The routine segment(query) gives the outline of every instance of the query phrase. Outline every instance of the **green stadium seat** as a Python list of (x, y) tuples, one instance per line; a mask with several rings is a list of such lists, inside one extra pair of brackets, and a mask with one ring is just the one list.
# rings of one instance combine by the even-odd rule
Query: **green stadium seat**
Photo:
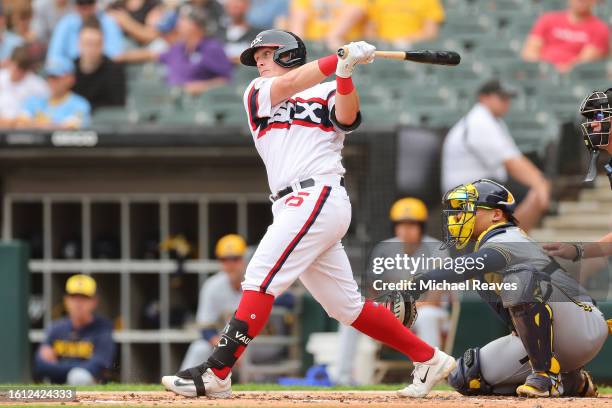
[(446, 19), (440, 31), (440, 38), (451, 38), (464, 44), (476, 42), (480, 39), (489, 34), (490, 30), (494, 28), (491, 19), (485, 15), (480, 13), (476, 13), (473, 15), (458, 15), (455, 19), (451, 14), (451, 17)]
[(514, 19), (502, 28), (500, 28), (500, 34), (507, 40), (513, 39), (519, 41), (522, 45), (527, 37), (533, 26), (537, 18), (538, 17), (526, 17), (522, 18)]
[(476, 91), (481, 84), (493, 76), (490, 68), (482, 63), (470, 61), (470, 59), (464, 58), (461, 64), (455, 67), (448, 67), (430, 66), (428, 70), (428, 79), (442, 87), (445, 86), (453, 88), (473, 89), (472, 93)]
[(595, 81), (604, 82), (608, 81), (608, 78), (612, 77), (612, 62), (608, 61), (602, 61), (598, 62), (594, 62), (583, 64), (577, 64), (574, 68), (564, 79), (567, 79), (567, 83), (570, 84), (577, 82), (588, 81)]
[(540, 8), (542, 12), (548, 11), (561, 10), (566, 9), (567, 7), (567, 0), (540, 0)]
[(491, 38), (479, 42), (477, 47), (472, 52), (472, 59), (476, 61), (487, 61), (493, 68), (501, 66), (520, 60), (520, 51), (522, 46), (522, 42), (518, 40), (505, 40), (501, 41), (497, 38)]
[(170, 126), (184, 126), (207, 125), (214, 125), (214, 117), (211, 113), (204, 110), (188, 109), (169, 109), (161, 111), (157, 117), (157, 123), (161, 125)]
[(504, 119), (515, 141), (523, 153), (535, 153), (542, 157), (546, 154), (547, 149), (551, 143), (558, 143), (560, 134), (560, 126), (553, 114), (539, 109), (534, 115), (533, 110), (525, 111), (512, 110)]
[(533, 89), (546, 84), (559, 84), (559, 76), (558, 74), (551, 65), (544, 63), (531, 63), (518, 60), (513, 62), (509, 62), (503, 65), (496, 67), (496, 73), (502, 78), (520, 83), (532, 94)]
[(564, 87), (555, 87), (547, 84), (536, 89), (536, 94), (532, 102), (534, 109), (538, 109), (545, 108), (554, 114), (557, 119), (564, 121), (574, 121), (577, 117), (578, 113), (578, 109), (582, 100), (586, 96), (585, 93), (576, 94), (573, 89)]
[(217, 124), (225, 125), (230, 126), (247, 126), (247, 117), (246, 113), (241, 105), (239, 109), (229, 109), (219, 114), (215, 114), (215, 119)]
[(362, 102), (360, 108), (364, 127), (373, 126), (392, 126), (397, 124), (401, 113), (400, 111), (401, 107), (390, 103), (384, 103), (368, 104)]
[(105, 108), (99, 108), (95, 110), (92, 116), (92, 126), (117, 126), (138, 123), (140, 118), (138, 112), (124, 108), (126, 107), (109, 107)]
[(127, 92), (128, 105), (135, 108), (154, 107), (165, 106), (174, 104), (180, 96), (181, 92), (180, 88), (172, 88), (165, 85), (165, 83), (158, 80), (142, 79), (128, 81), (128, 94)]

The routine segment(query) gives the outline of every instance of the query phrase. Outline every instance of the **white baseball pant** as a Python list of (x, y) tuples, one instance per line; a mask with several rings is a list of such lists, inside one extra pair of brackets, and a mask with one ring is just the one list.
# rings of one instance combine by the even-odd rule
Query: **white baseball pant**
[(340, 241), (347, 231), (351, 220), (351, 204), (345, 189), (340, 184), (340, 176), (313, 177), (316, 186), (303, 189), (293, 188), (293, 193), (274, 202), (272, 209), (274, 219), (260, 243), (248, 266), (242, 286), (243, 290), (259, 291), (278, 296), (284, 291), (298, 278), (330, 316), (347, 325), (352, 324), (362, 310), (363, 304), (348, 258)]

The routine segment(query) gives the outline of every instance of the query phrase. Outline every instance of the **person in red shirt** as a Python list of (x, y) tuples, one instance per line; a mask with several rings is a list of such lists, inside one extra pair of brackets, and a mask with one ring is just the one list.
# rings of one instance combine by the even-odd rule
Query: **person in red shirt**
[(605, 22), (593, 15), (593, 9), (597, 0), (568, 0), (568, 9), (559, 11), (548, 12), (539, 17), (528, 36), (522, 51), (522, 60), (530, 62), (543, 61), (553, 64), (559, 72), (564, 73), (571, 71), (576, 64), (591, 62), (604, 58), (608, 54), (609, 46), (609, 31)]

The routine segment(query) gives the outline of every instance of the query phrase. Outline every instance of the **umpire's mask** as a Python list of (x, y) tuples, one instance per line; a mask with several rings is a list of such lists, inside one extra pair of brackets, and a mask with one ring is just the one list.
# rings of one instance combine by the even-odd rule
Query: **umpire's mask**
[(612, 87), (604, 92), (600, 91), (595, 91), (585, 98), (580, 107), (580, 113), (587, 119), (581, 125), (585, 145), (590, 153), (590, 161), (585, 181), (591, 181), (597, 176), (596, 163), (601, 149), (607, 147), (610, 142), (610, 137), (612, 114)]

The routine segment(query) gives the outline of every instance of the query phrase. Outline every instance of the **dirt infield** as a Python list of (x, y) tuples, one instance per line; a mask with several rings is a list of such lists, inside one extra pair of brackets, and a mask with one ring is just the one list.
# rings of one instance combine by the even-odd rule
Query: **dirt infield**
[(146, 392), (126, 392), (106, 391), (104, 392), (77, 392), (77, 401), (62, 403), (66, 407), (78, 405), (103, 407), (114, 406), (139, 406), (164, 407), (168, 406), (191, 407), (288, 407), (333, 407), (356, 406), (375, 408), (401, 407), (421, 407), (454, 408), (472, 407), (476, 408), (503, 407), (523, 408), (566, 407), (596, 408), (601, 407), (612, 407), (612, 394), (595, 399), (562, 398), (558, 399), (528, 399), (493, 397), (464, 397), (452, 391), (436, 391), (424, 399), (407, 399), (397, 397), (394, 392), (384, 391), (251, 391), (235, 392), (232, 398), (223, 400), (202, 398), (194, 399), (176, 396), (169, 392), (154, 391)]

